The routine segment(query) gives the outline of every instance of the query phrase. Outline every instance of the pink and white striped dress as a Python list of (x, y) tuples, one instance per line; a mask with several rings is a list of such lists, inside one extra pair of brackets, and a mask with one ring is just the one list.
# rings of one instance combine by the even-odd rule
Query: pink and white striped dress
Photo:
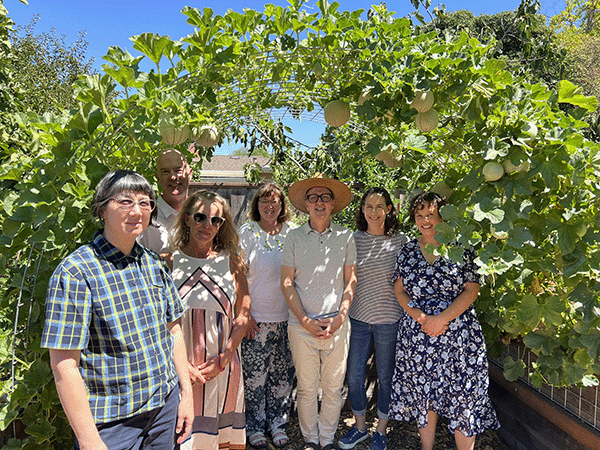
[[(186, 346), (189, 362), (197, 366), (223, 351), (228, 340), (234, 323), (234, 308), (236, 300), (236, 288), (230, 269), (229, 257), (223, 252), (213, 258), (203, 259), (188, 256), (177, 250), (173, 255), (173, 278), (187, 310), (182, 319), (182, 326), (186, 342)], [(237, 450), (246, 448), (243, 380), (238, 350), (236, 355), (217, 377), (203, 385), (193, 385), (195, 417), (191, 437), (182, 444), (181, 450), (217, 450), (228, 449)]]

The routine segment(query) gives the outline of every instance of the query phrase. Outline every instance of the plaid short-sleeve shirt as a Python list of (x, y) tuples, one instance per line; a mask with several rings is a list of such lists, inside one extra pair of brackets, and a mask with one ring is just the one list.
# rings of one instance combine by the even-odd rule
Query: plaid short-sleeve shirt
[(104, 423), (132, 416), (162, 406), (168, 394), (177, 384), (177, 376), (173, 361), (173, 340), (167, 324), (179, 318), (184, 310), (181, 300), (164, 263), (158, 255), (137, 244), (129, 255), (124, 254), (105, 239), (99, 231), (91, 243), (81, 247), (62, 261), (52, 275), (47, 293), (42, 346), (49, 349), (70, 350), (81, 350), (80, 369), (87, 391), (92, 413), (96, 423)]

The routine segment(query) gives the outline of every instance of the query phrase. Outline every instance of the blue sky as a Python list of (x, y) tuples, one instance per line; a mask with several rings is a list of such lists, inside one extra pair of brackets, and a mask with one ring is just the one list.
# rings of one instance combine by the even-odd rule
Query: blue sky
[[(89, 43), (87, 57), (94, 57), (94, 67), (99, 70), (104, 62), (102, 58), (110, 46), (119, 46), (135, 56), (139, 54), (133, 47), (129, 37), (147, 32), (165, 35), (177, 40), (193, 32), (193, 27), (186, 23), (186, 17), (180, 11), (185, 6), (192, 6), (201, 9), (208, 6), (217, 14), (223, 14), (229, 9), (240, 12), (246, 7), (263, 12), (266, 2), (285, 7), (290, 4), (285, 0), (260, 1), (256, 0), (223, 0), (207, 3), (192, 2), (184, 0), (28, 0), (28, 6), (17, 0), (4, 0), (4, 5), (13, 21), (18, 25), (26, 26), (37, 13), (41, 17), (34, 30), (39, 33), (55, 28), (58, 35), (64, 35), (68, 44), (77, 40), (79, 32), (85, 32), (85, 38)], [(446, 11), (470, 10), (475, 14), (493, 14), (503, 11), (517, 9), (520, 0), (446, 0)], [(339, 0), (340, 10), (354, 11), (360, 9), (368, 10), (371, 5), (380, 3), (367, 0)], [(387, 1), (388, 9), (396, 12), (396, 17), (406, 16), (414, 10), (410, 0)], [(542, 12), (549, 16), (556, 14), (561, 11), (564, 4), (562, 0), (542, 0)], [(319, 136), (322, 125), (304, 123), (299, 134), (307, 133)], [(317, 0), (309, 0), (305, 5), (306, 9), (318, 10), (315, 5)], [(432, 0), (432, 8), (439, 4)], [(141, 65), (142, 69), (149, 70), (151, 66), (145, 67)], [(295, 138), (299, 137), (294, 126)]]

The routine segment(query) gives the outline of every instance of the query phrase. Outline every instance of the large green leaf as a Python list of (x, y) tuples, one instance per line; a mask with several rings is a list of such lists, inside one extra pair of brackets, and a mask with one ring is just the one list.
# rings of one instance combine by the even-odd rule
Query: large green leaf
[(504, 358), (503, 363), (504, 370), (503, 372), (504, 376), (507, 381), (515, 381), (521, 377), (525, 375), (525, 365), (523, 361), (519, 359), (515, 361), (512, 357), (508, 356)]
[(589, 111), (595, 111), (598, 106), (598, 99), (594, 96), (586, 96), (582, 94), (581, 88), (566, 80), (561, 80), (558, 85), (558, 102), (567, 103), (584, 108)]

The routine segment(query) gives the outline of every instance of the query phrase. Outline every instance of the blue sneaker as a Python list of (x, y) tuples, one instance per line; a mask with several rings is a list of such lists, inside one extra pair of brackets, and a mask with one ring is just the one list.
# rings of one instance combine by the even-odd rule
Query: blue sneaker
[(386, 450), (387, 436), (382, 434), (378, 432), (375, 432), (372, 437), (371, 441), (370, 450)]
[(358, 443), (363, 441), (368, 438), (368, 431), (366, 430), (363, 432), (359, 431), (356, 427), (352, 427), (338, 442), (338, 448), (345, 450), (353, 449)]

